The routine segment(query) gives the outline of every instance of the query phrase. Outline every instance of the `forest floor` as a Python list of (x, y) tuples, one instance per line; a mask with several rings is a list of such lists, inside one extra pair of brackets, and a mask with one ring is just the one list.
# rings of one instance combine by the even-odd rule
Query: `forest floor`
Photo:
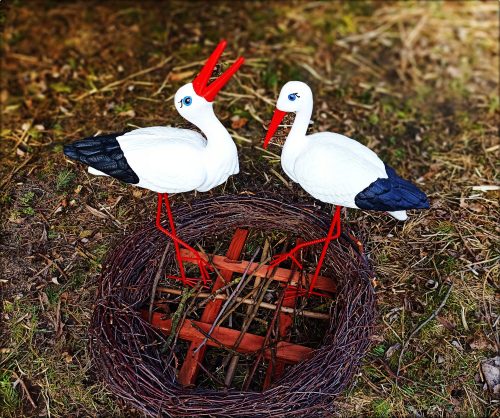
[[(375, 151), (402, 176), (413, 180), (430, 196), (431, 210), (411, 213), (407, 223), (399, 223), (385, 215), (349, 210), (346, 221), (362, 233), (377, 276), (378, 319), (371, 349), (351, 388), (339, 400), (339, 416), (499, 416), (499, 406), (481, 364), (498, 353), (499, 299), (498, 159), (499, 155), (498, 37), (499, 7), (497, 1), (439, 2), (202, 2), (104, 2), (6, 1), (1, 4), (2, 48), (0, 175), (1, 228), (0, 416), (124, 416), (124, 406), (96, 378), (89, 360), (87, 330), (102, 260), (113, 245), (153, 215), (155, 194), (104, 178), (96, 178), (63, 157), (63, 144), (100, 132), (118, 132), (136, 127), (184, 123), (173, 107), (172, 94), (192, 77), (220, 39), (227, 38), (226, 64), (243, 54), (248, 60), (215, 102), (216, 113), (234, 136), (239, 148), (241, 173), (209, 194), (254, 192), (292, 188), (291, 199), (312, 201), (301, 188), (288, 182), (279, 165), (279, 146), (272, 145), (267, 153), (259, 149), (281, 85), (293, 79), (309, 82), (315, 95), (312, 131), (329, 130), (352, 136)], [(412, 335), (408, 347), (399, 363), (400, 349)], [(193, 198), (187, 194), (175, 196), (173, 202)], [(430, 317), (419, 333), (411, 333)], [(430, 316), (444, 303), (435, 319)]]

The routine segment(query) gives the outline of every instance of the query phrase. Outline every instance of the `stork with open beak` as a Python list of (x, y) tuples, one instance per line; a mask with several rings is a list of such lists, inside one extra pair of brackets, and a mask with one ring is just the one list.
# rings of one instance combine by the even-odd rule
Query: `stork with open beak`
[(281, 164), (284, 171), (293, 181), (298, 183), (313, 197), (323, 202), (333, 204), (336, 208), (330, 228), (326, 237), (300, 244), (287, 253), (277, 257), (271, 265), (274, 266), (289, 258), (301, 268), (294, 255), (299, 249), (324, 242), (322, 252), (308, 291), (310, 295), (318, 276), (330, 242), (339, 237), (341, 232), (340, 211), (342, 206), (373, 211), (386, 211), (395, 218), (402, 221), (407, 219), (406, 209), (429, 209), (428, 197), (412, 183), (399, 177), (394, 170), (383, 162), (373, 151), (356, 141), (340, 134), (325, 132), (306, 135), (313, 108), (313, 95), (308, 85), (298, 81), (290, 81), (282, 87), (274, 114), (264, 141), (264, 148), (266, 148), (286, 113), (295, 112), (296, 116), (281, 153)]
[[(197, 263), (204, 285), (208, 281), (210, 266), (195, 249), (177, 237), (175, 226), (167, 194), (194, 191), (205, 192), (225, 182), (229, 176), (239, 173), (237, 149), (230, 135), (214, 113), (213, 102), (217, 94), (245, 61), (241, 56), (226, 71), (209, 85), (209, 80), (217, 63), (225, 48), (227, 41), (221, 41), (194, 80), (178, 89), (174, 97), (175, 106), (180, 115), (199, 128), (206, 137), (192, 130), (169, 127), (152, 127), (137, 129), (126, 133), (112, 134), (86, 138), (64, 147), (64, 153), (70, 158), (88, 165), (90, 174), (110, 176), (129, 184), (151, 190), (158, 193), (156, 227), (173, 240), (180, 274), (179, 279), (185, 284), (193, 285), (198, 279), (187, 279), (180, 252), (180, 246), (188, 249)], [(161, 225), (161, 216), (163, 208), (165, 202), (170, 230)]]

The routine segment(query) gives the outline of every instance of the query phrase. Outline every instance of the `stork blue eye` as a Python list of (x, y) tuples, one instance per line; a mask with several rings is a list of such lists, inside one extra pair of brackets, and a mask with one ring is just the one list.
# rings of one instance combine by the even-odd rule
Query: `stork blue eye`
[(291, 101), (295, 101), (297, 97), (297, 94), (295, 93), (290, 94), (288, 95), (288, 99)]
[(184, 104), (186, 106), (190, 106), (192, 104), (192, 100), (191, 96), (185, 96), (182, 100), (182, 104)]

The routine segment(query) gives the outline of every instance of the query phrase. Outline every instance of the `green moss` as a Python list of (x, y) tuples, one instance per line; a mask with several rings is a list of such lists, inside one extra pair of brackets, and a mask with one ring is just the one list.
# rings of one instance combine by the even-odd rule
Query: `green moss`
[(500, 109), (500, 99), (498, 95), (495, 94), (490, 97), (490, 101), (488, 107), (488, 113), (492, 114), (496, 112)]
[(5, 313), (9, 313), (13, 312), (14, 308), (14, 304), (12, 302), (5, 300), (3, 302), (3, 309)]
[(441, 271), (447, 275), (451, 274), (453, 272), (457, 269), (458, 262), (457, 258), (450, 256), (442, 256), (438, 257), (438, 256), (435, 258), (440, 259), (437, 266)]
[(27, 206), (28, 205), (31, 203), (35, 195), (34, 196), (34, 192), (30, 191), (28, 191), (20, 197), (20, 201), (21, 205)]
[(379, 118), (377, 114), (373, 113), (369, 115), (369, 121), (372, 125), (376, 125), (375, 126), (379, 124)]
[(67, 170), (62, 170), (58, 175), (56, 181), (56, 188), (58, 191), (62, 191), (66, 190), (70, 188), (76, 176), (74, 172), (69, 169), (65, 169)]
[(264, 71), (262, 75), (263, 81), (266, 87), (271, 90), (275, 90), (278, 86), (278, 77), (276, 69), (274, 63), (269, 63), (267, 67)]
[(447, 221), (441, 221), (438, 225), (437, 224), (436, 231), (444, 234), (450, 234), (455, 232), (455, 228), (453, 224), (451, 222)]
[(104, 244), (102, 244), (97, 246), (96, 246), (92, 252), (92, 253), (96, 259), (97, 262), (101, 263), (106, 255), (108, 251), (108, 246)]
[(19, 405), (20, 401), (18, 393), (13, 385), (12, 376), (9, 371), (5, 370), (5, 371), (0, 372), (0, 410), (6, 414), (10, 414), (15, 412)]
[(21, 213), (28, 216), (33, 216), (35, 214), (35, 210), (31, 207), (26, 207), (21, 209)]
[(59, 82), (60, 83), (54, 83), (50, 85), (51, 89), (57, 93), (70, 93), (72, 92), (72, 88), (69, 86)]
[(20, 212), (20, 213), (24, 215), (31, 216), (35, 214), (35, 211), (31, 205), (33, 201), (35, 196), (34, 192), (30, 191), (29, 191), (25, 193), (19, 198), (20, 207), (21, 205)]
[(372, 354), (378, 357), (383, 357), (385, 353), (386, 349), (383, 343), (372, 348)]
[(51, 305), (55, 305), (58, 301), (60, 296), (60, 287), (58, 286), (50, 285), (45, 288), (45, 293), (47, 296), (48, 300)]
[(133, 109), (132, 105), (128, 103), (117, 104), (113, 109), (113, 112), (116, 114), (123, 113), (121, 112), (126, 112)]
[(402, 161), (406, 159), (406, 153), (405, 149), (401, 148), (395, 148), (393, 152), (394, 159), (397, 161)]
[(391, 416), (392, 408), (390, 404), (387, 400), (380, 400), (373, 402), (372, 405), (373, 416), (377, 418), (388, 418)]

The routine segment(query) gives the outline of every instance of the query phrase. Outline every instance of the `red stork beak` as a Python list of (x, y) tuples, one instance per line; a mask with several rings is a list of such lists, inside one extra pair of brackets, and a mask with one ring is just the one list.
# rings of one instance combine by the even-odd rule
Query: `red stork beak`
[(276, 109), (274, 113), (265, 138), (263, 148), (267, 149), (268, 146), (270, 141), (274, 135), (277, 129), (287, 112)]
[(218, 61), (224, 50), (227, 44), (226, 40), (222, 40), (208, 59), (200, 72), (192, 82), (195, 92), (200, 96), (205, 98), (208, 102), (212, 102), (218, 93), (222, 88), (236, 72), (243, 63), (245, 58), (239, 57), (225, 72), (209, 85), (208, 82)]

